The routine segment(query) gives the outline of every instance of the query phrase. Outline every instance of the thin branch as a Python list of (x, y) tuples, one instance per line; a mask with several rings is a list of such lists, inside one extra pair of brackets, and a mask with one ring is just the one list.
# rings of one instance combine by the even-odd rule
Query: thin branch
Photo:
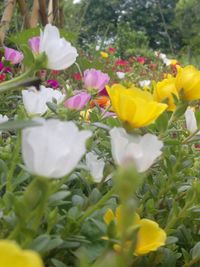
[(16, 0), (5, 0), (5, 7), (1, 21), (0, 26), (0, 47), (3, 46), (5, 37), (7, 32), (9, 29), (10, 24), (13, 14), (14, 9), (16, 2)]
[(168, 41), (170, 48), (171, 51), (174, 56), (174, 51), (170, 35), (169, 36), (168, 28), (163, 12), (162, 7), (160, 1), (161, 0), (157, 0), (158, 7), (162, 20), (164, 28)]
[(30, 22), (30, 26), (31, 28), (35, 28), (37, 26), (39, 18), (39, 2), (38, 0), (34, 0), (32, 10)]
[(49, 23), (53, 23), (53, 0), (49, 0), (48, 9), (48, 21)]
[(24, 18), (25, 26), (25, 28), (30, 28), (30, 19), (28, 7), (26, 0), (17, 0), (18, 2), (19, 7), (21, 14)]
[(46, 0), (39, 0), (39, 11), (41, 19), (42, 25), (45, 26), (48, 22), (47, 14), (46, 9)]
[(54, 0), (53, 3), (53, 20), (56, 25), (58, 25), (59, 13), (59, 0)]
[(63, 5), (59, 7), (59, 24), (60, 28), (63, 28), (64, 26), (65, 21), (64, 18), (64, 10)]

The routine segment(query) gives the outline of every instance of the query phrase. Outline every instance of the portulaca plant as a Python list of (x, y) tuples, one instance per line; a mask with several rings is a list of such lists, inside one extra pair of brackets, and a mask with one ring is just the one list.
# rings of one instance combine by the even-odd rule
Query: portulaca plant
[[(61, 35), (57, 27), (48, 23), (37, 37), (34, 30), (20, 46), (20, 51), (15, 47), (5, 47), (0, 68), (0, 221), (1, 228), (0, 249), (0, 267), (128, 267), (199, 266), (200, 245), (199, 220), (200, 215), (199, 148), (199, 130), (200, 126), (199, 105), (200, 72), (193, 66), (184, 67), (169, 60), (165, 54), (156, 53), (155, 58), (137, 56), (127, 59), (119, 58), (115, 47), (106, 48), (102, 51), (87, 50), (84, 54), (83, 47), (75, 47)], [(77, 63), (79, 48), (81, 52)], [(167, 68), (168, 63), (171, 69)]]

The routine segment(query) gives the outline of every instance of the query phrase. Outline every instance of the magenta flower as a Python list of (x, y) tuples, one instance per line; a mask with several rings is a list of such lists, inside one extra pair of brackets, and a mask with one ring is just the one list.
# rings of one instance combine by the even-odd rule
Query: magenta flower
[(4, 66), (2, 62), (0, 60), (0, 73), (4, 68)]
[(76, 110), (80, 110), (84, 108), (87, 104), (91, 98), (90, 94), (89, 94), (85, 92), (80, 92), (82, 93), (79, 93), (71, 97), (65, 101), (64, 105), (67, 109), (68, 108)]
[(84, 75), (83, 79), (85, 88), (89, 90), (95, 89), (99, 92), (104, 89), (105, 85), (109, 82), (110, 78), (111, 77), (107, 76), (109, 75), (104, 73), (99, 70), (93, 69), (88, 69), (84, 71)]
[(23, 53), (11, 48), (5, 47), (4, 54), (6, 60), (11, 62), (11, 64), (14, 64), (12, 65), (20, 63), (24, 58), (24, 57)]
[(47, 80), (47, 84), (53, 88), (56, 89), (60, 87), (60, 85), (58, 81), (53, 79), (51, 80)]
[(28, 41), (28, 43), (33, 53), (37, 54), (39, 53), (40, 41), (40, 37), (38, 36), (37, 36), (30, 38)]

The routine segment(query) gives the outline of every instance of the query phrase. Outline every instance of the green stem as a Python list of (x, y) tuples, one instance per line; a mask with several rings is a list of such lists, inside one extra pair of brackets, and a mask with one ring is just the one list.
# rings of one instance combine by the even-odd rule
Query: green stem
[(193, 137), (199, 132), (199, 129), (196, 130), (191, 134), (184, 140), (183, 140), (182, 144), (185, 144)]
[(192, 197), (192, 200), (185, 204), (185, 205), (181, 211), (180, 211), (178, 215), (173, 216), (171, 220), (169, 220), (165, 228), (165, 230), (166, 232), (174, 226), (178, 220), (182, 217), (182, 218), (186, 216), (185, 215), (187, 212), (189, 207), (194, 203), (194, 199)]
[(88, 211), (85, 212), (84, 215), (81, 216), (78, 221), (79, 225), (81, 223), (87, 218), (91, 215), (97, 210), (101, 208), (104, 204), (113, 194), (115, 190), (114, 189), (113, 187), (112, 189), (105, 194), (101, 199), (100, 201), (96, 203), (93, 207), (89, 208)]
[(192, 266), (196, 263), (200, 261), (200, 255), (198, 256), (193, 259), (188, 263), (186, 263), (181, 267), (188, 267)]
[(6, 191), (7, 191), (11, 192), (13, 188), (12, 187), (12, 180), (14, 171), (16, 167), (19, 155), (19, 153), (21, 146), (21, 134), (22, 133), (18, 132), (15, 148), (14, 153), (12, 160), (11, 165), (8, 172), (7, 176)]
[(8, 90), (11, 90), (16, 89), (17, 86), (20, 86), (20, 82), (21, 82), (32, 75), (33, 75), (33, 74), (35, 70), (31, 68), (21, 75), (8, 81), (1, 83), (0, 88), (0, 93), (2, 93)]

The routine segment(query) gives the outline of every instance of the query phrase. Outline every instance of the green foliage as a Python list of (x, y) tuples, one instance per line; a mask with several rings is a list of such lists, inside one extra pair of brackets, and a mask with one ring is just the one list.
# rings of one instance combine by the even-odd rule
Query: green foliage
[(200, 41), (200, 35), (199, 31), (200, 23), (200, 19), (199, 15), (200, 9), (200, 2), (197, 0), (181, 0), (177, 3), (176, 8), (176, 22), (181, 33), (184, 42), (184, 46), (186, 46), (188, 50), (189, 55), (188, 55), (190, 60), (193, 54), (193, 56), (199, 55), (200, 51), (200, 45), (199, 47)]
[(132, 55), (142, 55), (148, 48), (148, 38), (145, 34), (144, 32), (139, 31), (135, 31), (135, 30), (131, 28), (129, 23), (119, 23), (117, 30), (116, 45), (118, 47), (118, 51), (121, 56), (124, 57)]

